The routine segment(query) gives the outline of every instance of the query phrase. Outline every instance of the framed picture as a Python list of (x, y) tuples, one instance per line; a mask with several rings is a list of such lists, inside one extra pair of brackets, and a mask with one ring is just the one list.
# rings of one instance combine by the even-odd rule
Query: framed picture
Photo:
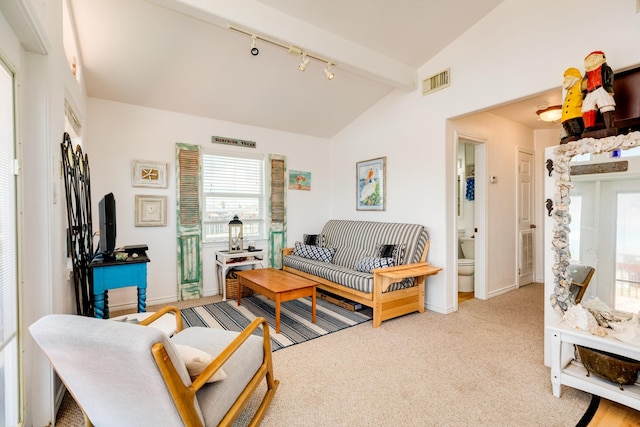
[(137, 187), (150, 187), (167, 188), (167, 163), (163, 162), (158, 162), (134, 160), (132, 163), (132, 186)]
[(311, 191), (311, 173), (309, 172), (290, 170), (289, 173), (288, 189)]
[(356, 163), (357, 198), (356, 202), (357, 206), (357, 210), (370, 211), (384, 211), (386, 202), (385, 187), (386, 187), (385, 178), (386, 157), (383, 157), (359, 162)]
[(167, 196), (135, 195), (135, 227), (146, 226), (166, 226), (167, 206)]

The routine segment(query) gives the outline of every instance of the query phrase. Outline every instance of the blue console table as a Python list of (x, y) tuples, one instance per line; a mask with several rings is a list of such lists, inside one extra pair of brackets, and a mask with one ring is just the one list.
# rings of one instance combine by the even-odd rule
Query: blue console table
[(146, 312), (147, 269), (148, 257), (142, 256), (125, 261), (108, 261), (99, 259), (92, 261), (90, 265), (93, 291), (94, 307), (94, 317), (107, 319), (109, 318), (108, 295), (108, 290), (133, 286), (137, 287), (138, 293), (138, 312)]

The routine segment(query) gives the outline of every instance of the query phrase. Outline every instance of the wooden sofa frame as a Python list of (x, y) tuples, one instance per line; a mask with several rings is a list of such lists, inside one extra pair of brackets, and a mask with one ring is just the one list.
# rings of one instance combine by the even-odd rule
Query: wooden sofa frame
[[(287, 266), (283, 266), (283, 270), (309, 279), (318, 283), (318, 288), (373, 308), (373, 328), (381, 326), (382, 321), (415, 312), (424, 313), (425, 281), (427, 276), (437, 274), (443, 268), (431, 266), (426, 260), (430, 244), (427, 240), (419, 262), (372, 270), (373, 276), (373, 292), (369, 293), (363, 292)], [(416, 279), (415, 286), (389, 292), (385, 292), (391, 284), (412, 277)], [(294, 248), (283, 248), (283, 256), (291, 255)]]

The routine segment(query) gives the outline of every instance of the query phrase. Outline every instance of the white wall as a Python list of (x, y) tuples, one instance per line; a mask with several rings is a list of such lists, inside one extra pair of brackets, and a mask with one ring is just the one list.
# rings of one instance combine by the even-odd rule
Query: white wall
[[(116, 199), (117, 213), (117, 245), (148, 244), (149, 250), (147, 305), (177, 301), (175, 187), (175, 142), (200, 145), (204, 148), (228, 152), (277, 154), (285, 155), (288, 169), (312, 172), (312, 191), (287, 190), (288, 245), (302, 239), (302, 233), (319, 233), (329, 214), (329, 142), (323, 139), (282, 132), (97, 99), (89, 97), (84, 137), (85, 152), (90, 156), (94, 232), (98, 228), (97, 205), (103, 194), (113, 192)], [(168, 195), (168, 215), (166, 227), (134, 227), (134, 194)], [(131, 187), (131, 163), (133, 159), (168, 162), (168, 189)], [(218, 288), (214, 273), (214, 250), (227, 248), (223, 245), (205, 246), (203, 252), (203, 282), (205, 295), (216, 295)], [(137, 299), (135, 287), (109, 291), (110, 310), (135, 306)], [(210, 143), (213, 135), (256, 141), (257, 149), (240, 148)], [(267, 241), (258, 243), (259, 247), (267, 248)]]
[[(332, 184), (331, 189), (332, 217), (420, 222), (429, 228), (432, 241), (429, 262), (445, 267), (439, 275), (429, 278), (427, 284), (427, 307), (443, 312), (450, 311), (453, 304), (456, 269), (453, 255), (457, 249), (455, 235), (455, 180), (456, 154), (453, 149), (453, 129), (447, 129), (447, 120), (560, 87), (564, 70), (569, 67), (583, 68), (583, 58), (592, 50), (604, 50), (614, 71), (640, 64), (640, 50), (632, 47), (640, 38), (640, 18), (633, 1), (575, 0), (559, 2), (550, 0), (531, 2), (508, 0), (418, 70), (421, 79), (449, 67), (451, 71), (451, 83), (449, 87), (424, 97), (417, 90), (409, 93), (397, 91), (386, 97), (333, 138), (331, 145)], [(362, 213), (355, 211), (354, 203), (355, 179), (353, 169), (356, 161), (385, 155), (387, 159), (388, 203), (386, 212)], [(489, 270), (500, 262), (505, 248), (513, 246), (513, 235), (492, 236), (493, 244), (489, 254)], [(489, 286), (503, 287), (514, 280), (498, 274), (498, 283)], [(515, 206), (515, 188), (504, 201), (509, 206)], [(504, 215), (490, 206), (489, 216)], [(507, 157), (510, 164), (515, 163), (515, 157)]]

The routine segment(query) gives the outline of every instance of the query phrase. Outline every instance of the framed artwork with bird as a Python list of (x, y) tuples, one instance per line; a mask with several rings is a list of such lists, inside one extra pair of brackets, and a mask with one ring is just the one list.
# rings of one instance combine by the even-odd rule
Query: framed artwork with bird
[(367, 160), (356, 163), (356, 173), (357, 189), (356, 210), (377, 211), (384, 211), (386, 206), (385, 186), (386, 170), (386, 156), (378, 158)]

